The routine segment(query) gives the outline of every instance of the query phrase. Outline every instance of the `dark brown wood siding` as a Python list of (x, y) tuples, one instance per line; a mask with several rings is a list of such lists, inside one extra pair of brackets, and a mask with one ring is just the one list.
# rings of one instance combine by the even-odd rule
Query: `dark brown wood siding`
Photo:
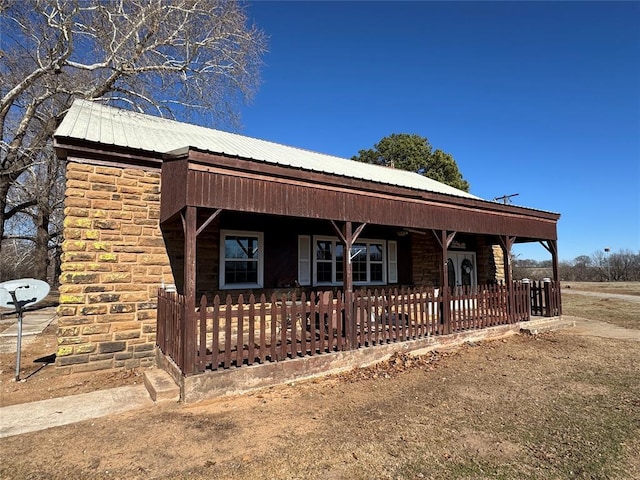
[(188, 205), (295, 217), (322, 218), (335, 220), (371, 223), (383, 225), (499, 235), (507, 235), (535, 239), (556, 239), (556, 220), (533, 214), (529, 210), (513, 208), (511, 212), (499, 211), (489, 211), (465, 205), (452, 203), (456, 200), (443, 196), (443, 202), (403, 197), (395, 197), (388, 194), (350, 190), (341, 187), (253, 175), (249, 176), (220, 170), (195, 169), (191, 166), (186, 181), (188, 188), (186, 201)]

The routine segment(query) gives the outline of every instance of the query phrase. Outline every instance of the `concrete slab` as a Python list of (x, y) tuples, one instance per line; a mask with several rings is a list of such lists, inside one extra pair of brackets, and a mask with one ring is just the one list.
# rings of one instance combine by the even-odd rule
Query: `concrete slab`
[(16, 405), (0, 408), (0, 438), (12, 436), (46, 429), (141, 408), (155, 406), (144, 385), (136, 385), (116, 388), (88, 393)]
[(575, 320), (564, 317), (538, 318), (521, 323), (520, 333), (525, 334), (532, 335), (575, 327)]
[[(22, 331), (22, 337), (36, 335), (42, 332), (56, 317), (56, 307), (49, 307), (38, 310), (23, 312)], [(11, 325), (0, 333), (0, 337), (17, 337), (18, 333), (18, 327), (17, 316), (14, 315)]]
[(176, 384), (171, 376), (166, 371), (159, 369), (152, 369), (144, 371), (144, 383), (152, 400), (156, 402), (169, 401), (178, 402), (180, 399), (180, 387)]

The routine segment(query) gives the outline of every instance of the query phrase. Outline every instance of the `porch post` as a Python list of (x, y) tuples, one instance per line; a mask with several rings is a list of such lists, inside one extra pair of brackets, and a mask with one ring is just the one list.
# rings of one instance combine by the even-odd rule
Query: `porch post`
[(447, 252), (449, 247), (455, 236), (456, 232), (451, 232), (449, 233), (445, 230), (435, 231), (437, 230), (432, 230), (435, 237), (441, 247), (441, 266), (440, 275), (442, 294), (443, 335), (451, 333), (451, 316), (450, 295), (448, 283)]
[(355, 342), (355, 326), (353, 322), (353, 281), (351, 255), (351, 248), (353, 244), (352, 222), (346, 221), (343, 227), (343, 232), (345, 247), (343, 255), (344, 287), (345, 305), (344, 303), (345, 313), (345, 319), (346, 335), (348, 339), (349, 348), (353, 350)]
[(504, 257), (504, 268), (505, 282), (507, 290), (508, 302), (507, 311), (509, 323), (512, 323), (514, 316), (513, 307), (514, 309), (513, 285), (510, 261), (510, 255), (512, 246), (516, 238), (515, 236), (505, 236), (503, 237), (499, 237)]
[(186, 375), (194, 374), (196, 345), (195, 300), (196, 270), (196, 229), (197, 211), (196, 207), (187, 205), (183, 223), (184, 236), (185, 240), (184, 245), (184, 291), (185, 303), (183, 335), (182, 341), (183, 367), (183, 373)]
[(552, 256), (552, 268), (553, 280), (556, 286), (557, 292), (557, 301), (558, 315), (562, 315), (561, 289), (560, 288), (558, 257), (557, 242), (556, 240), (548, 240), (546, 244), (540, 240), (540, 243), (549, 251)]

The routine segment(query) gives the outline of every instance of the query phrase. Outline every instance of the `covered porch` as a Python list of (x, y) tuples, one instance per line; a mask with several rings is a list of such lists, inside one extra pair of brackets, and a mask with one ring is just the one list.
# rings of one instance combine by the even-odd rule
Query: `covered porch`
[[(356, 350), (528, 321), (532, 315), (559, 316), (561, 312), (556, 232), (557, 214), (485, 201), (469, 195), (457, 195), (382, 183), (204, 152), (189, 148), (165, 157), (162, 170), (161, 227), (176, 280), (176, 291), (159, 290), (158, 302), (157, 347), (175, 364), (183, 376), (319, 355)], [(543, 284), (516, 282), (511, 279), (510, 250), (514, 242), (540, 242), (551, 254), (554, 277)], [(491, 245), (498, 245), (503, 258), (501, 279), (497, 268), (475, 263), (474, 274), (452, 281), (454, 260), (467, 254), (474, 258), (487, 255)], [(239, 255), (229, 255), (227, 239), (240, 247)], [(433, 274), (417, 275), (425, 263), (429, 263)], [(280, 281), (272, 274), (277, 265), (284, 265)], [(427, 251), (418, 247), (428, 242), (435, 247)], [(295, 262), (295, 272), (285, 268)], [(279, 260), (264, 260), (265, 254)], [(369, 252), (378, 249), (379, 258)]]

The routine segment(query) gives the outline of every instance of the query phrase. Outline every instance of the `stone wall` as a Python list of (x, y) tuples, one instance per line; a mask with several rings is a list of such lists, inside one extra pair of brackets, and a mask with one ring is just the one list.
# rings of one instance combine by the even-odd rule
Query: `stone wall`
[[(440, 253), (441, 247), (433, 235), (411, 234), (412, 254), (412, 284), (430, 287), (439, 287), (440, 279)], [(464, 243), (469, 245), (469, 251), (476, 251), (476, 261), (478, 266), (477, 281), (480, 286), (504, 281), (504, 257), (500, 246), (491, 244), (487, 236), (479, 235), (477, 236), (467, 236)]]
[(67, 167), (63, 252), (60, 281), (60, 304), (58, 308), (58, 344), (56, 365), (74, 372), (118, 368), (129, 368), (151, 365), (155, 362), (154, 355), (156, 320), (157, 290), (161, 283), (174, 283), (159, 224), (160, 200), (160, 172), (130, 168), (108, 167), (77, 163), (70, 160)]

